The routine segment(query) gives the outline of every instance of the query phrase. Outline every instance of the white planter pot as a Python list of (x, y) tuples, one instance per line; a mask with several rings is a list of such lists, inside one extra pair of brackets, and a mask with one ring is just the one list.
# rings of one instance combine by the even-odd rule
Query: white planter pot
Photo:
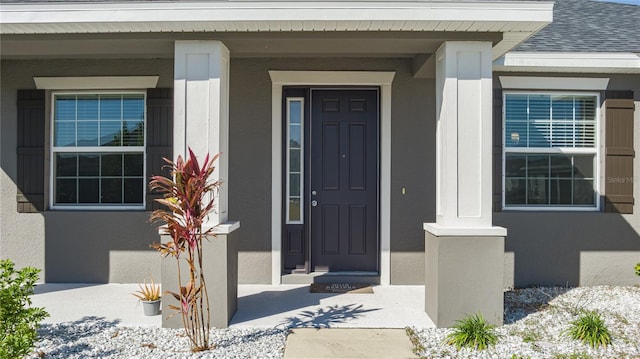
[(143, 305), (144, 315), (147, 316), (154, 316), (159, 314), (160, 313), (160, 309), (161, 301), (159, 298), (158, 300), (152, 301), (142, 301)]

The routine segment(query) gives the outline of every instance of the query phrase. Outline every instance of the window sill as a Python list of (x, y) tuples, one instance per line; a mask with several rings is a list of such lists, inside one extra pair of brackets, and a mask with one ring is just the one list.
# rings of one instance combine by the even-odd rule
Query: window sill
[(80, 206), (72, 205), (66, 206), (56, 205), (49, 208), (50, 211), (112, 211), (146, 211), (146, 205), (126, 206), (107, 206), (103, 205), (99, 206)]
[(504, 212), (600, 212), (600, 207), (503, 207), (502, 210)]

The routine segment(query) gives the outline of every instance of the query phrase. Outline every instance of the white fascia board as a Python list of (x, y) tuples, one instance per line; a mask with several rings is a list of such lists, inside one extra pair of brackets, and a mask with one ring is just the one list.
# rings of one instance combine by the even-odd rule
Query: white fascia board
[(62, 90), (79, 90), (132, 89), (139, 89), (156, 88), (159, 76), (91, 76), (89, 77), (34, 77), (34, 81), (37, 89)]
[(452, 31), (537, 31), (552, 21), (553, 3), (536, 1), (515, 1), (431, 2), (414, 0), (410, 1), (326, 1), (245, 1), (195, 2), (135, 2), (39, 3), (4, 4), (0, 9), (1, 34), (94, 32), (92, 33), (165, 31), (291, 31), (292, 23), (301, 22), (315, 27), (302, 26), (302, 30), (319, 31), (430, 31), (451, 26)]
[(515, 72), (537, 72), (580, 73), (640, 73), (640, 55), (633, 53), (605, 53), (583, 52), (509, 52), (499, 59), (495, 61), (493, 67), (494, 71)]

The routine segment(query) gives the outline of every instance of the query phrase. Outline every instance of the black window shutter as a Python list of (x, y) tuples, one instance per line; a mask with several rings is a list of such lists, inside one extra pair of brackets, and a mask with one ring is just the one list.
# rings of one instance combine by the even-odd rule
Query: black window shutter
[[(162, 175), (170, 178), (170, 172), (165, 166), (164, 158), (172, 159), (173, 155), (173, 88), (154, 88), (147, 90), (147, 134), (146, 138), (147, 144), (146, 150), (147, 158), (147, 176)], [(155, 210), (161, 206), (154, 200), (162, 197), (157, 193), (147, 190), (146, 205), (147, 210)]]
[(17, 213), (36, 213), (44, 210), (44, 170), (45, 112), (45, 90), (18, 90), (17, 95), (17, 185), (18, 189), (17, 198)]
[(494, 89), (493, 94), (493, 212), (502, 212), (502, 151), (503, 151), (502, 147), (503, 143), (502, 138), (502, 124), (503, 120), (502, 116), (503, 100), (503, 94), (502, 89)]
[(633, 91), (605, 91), (605, 98), (605, 127), (606, 136), (605, 141), (606, 154), (605, 165), (605, 212), (632, 214), (634, 201), (633, 194), (633, 160), (635, 155), (633, 138), (634, 134), (634, 108)]

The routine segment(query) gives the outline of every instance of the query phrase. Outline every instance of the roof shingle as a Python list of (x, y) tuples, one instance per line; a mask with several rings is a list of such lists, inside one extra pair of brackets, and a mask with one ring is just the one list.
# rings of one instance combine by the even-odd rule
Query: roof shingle
[(533, 52), (629, 52), (640, 53), (640, 6), (588, 0), (556, 0), (553, 22), (518, 46), (514, 51)]

